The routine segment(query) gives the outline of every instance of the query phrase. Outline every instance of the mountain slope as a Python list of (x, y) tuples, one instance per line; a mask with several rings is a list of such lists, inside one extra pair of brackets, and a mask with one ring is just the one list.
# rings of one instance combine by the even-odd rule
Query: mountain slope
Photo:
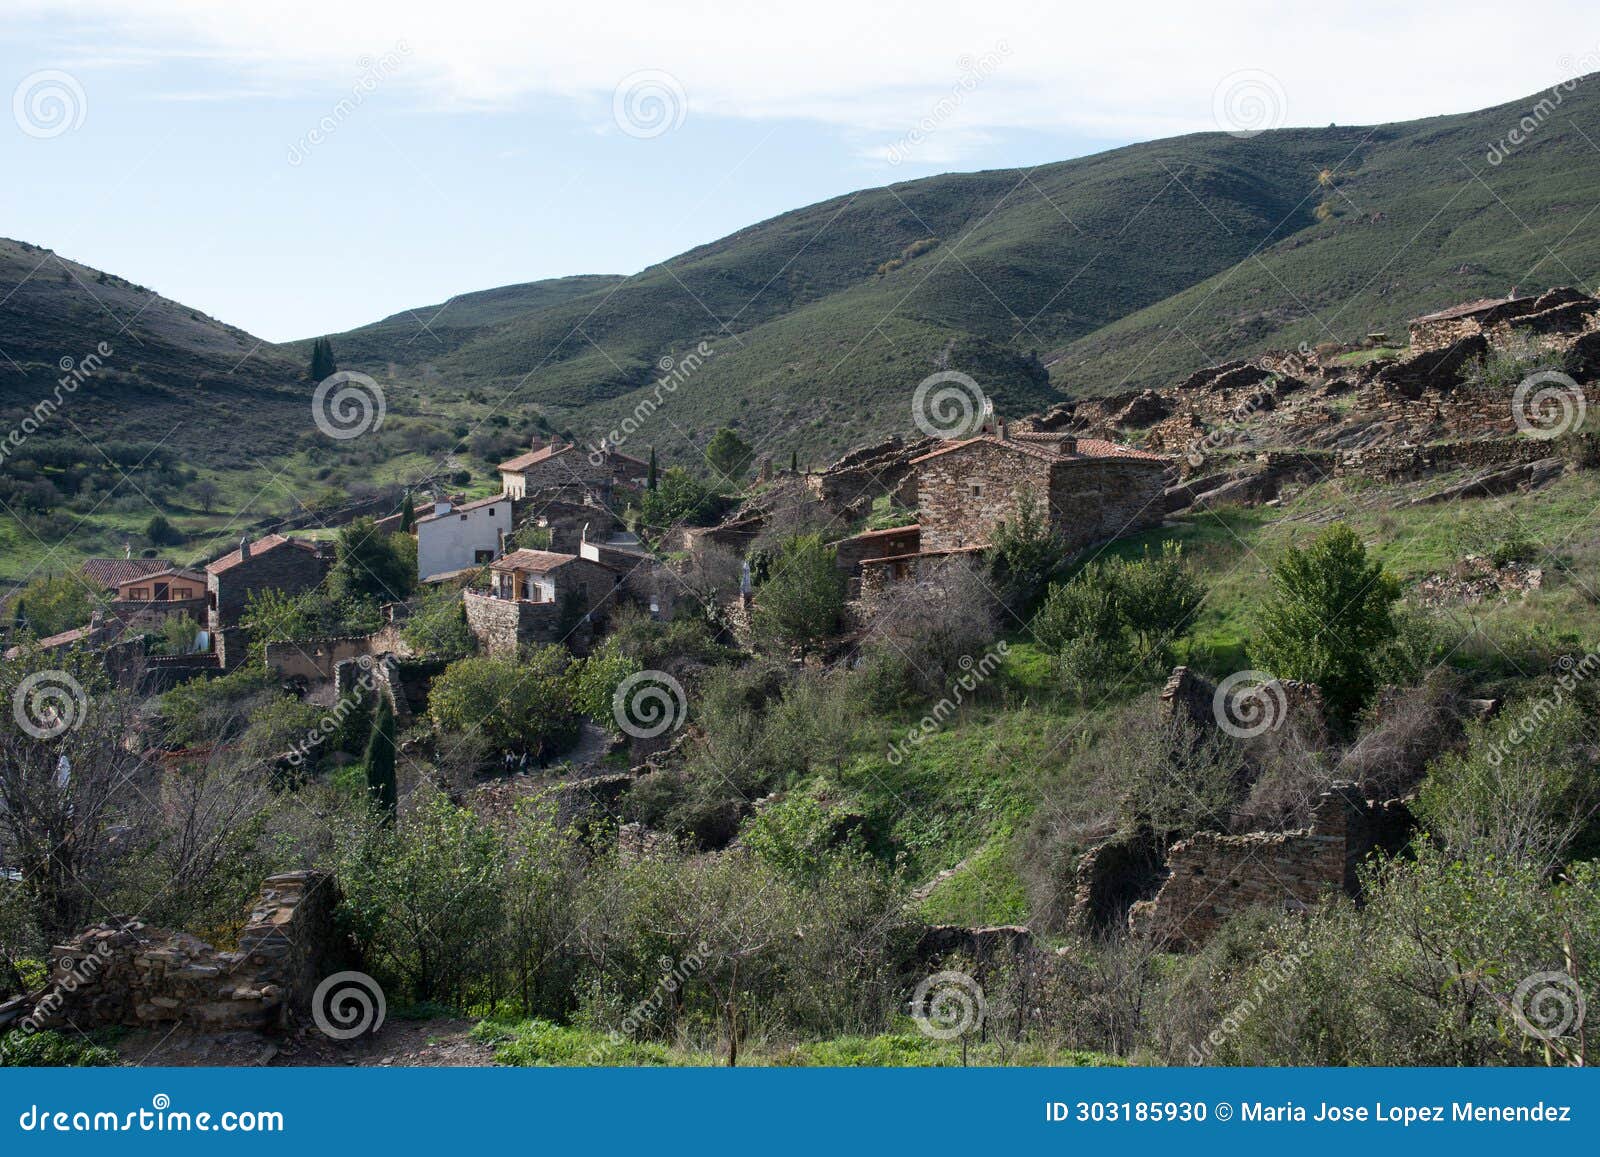
[[(1096, 394), (1167, 382), (1199, 365), (1286, 344), (1351, 339), (1376, 326), (1396, 330), (1414, 313), (1517, 285), (1525, 292), (1593, 279), (1600, 247), (1581, 227), (1592, 208), (1586, 190), (1600, 172), (1600, 87), (1578, 84), (1523, 146), (1492, 167), (1483, 156), (1527, 112), (1532, 100), (1459, 116), (1380, 126), (1276, 131), (1244, 140), (1217, 132), (1148, 143), (1035, 169), (946, 175), (850, 194), (772, 218), (637, 274), (520, 314), (514, 306), (427, 363), (444, 381), (479, 391), (496, 411), (521, 421), (541, 412), (582, 439), (595, 439), (661, 393), (659, 365), (704, 341), (715, 351), (637, 436), (678, 452), (703, 443), (717, 424), (733, 424), (767, 449), (816, 456), (887, 431), (909, 429), (911, 390), (938, 366), (970, 372), (1007, 410), (1032, 409), (1065, 393)], [(415, 322), (403, 323), (404, 340), (385, 346), (371, 328), (333, 339), (342, 359), (406, 387), (422, 362)]]
[(1377, 328), (1403, 337), (1405, 320), (1441, 306), (1516, 289), (1528, 294), (1559, 284), (1593, 285), (1600, 274), (1600, 235), (1591, 227), (1597, 203), (1591, 193), (1600, 177), (1600, 96), (1581, 85), (1526, 143), (1493, 165), (1485, 155), (1537, 101), (1413, 124), (1381, 127), (1316, 190), (1322, 219), (1265, 249), (1254, 258), (1071, 344), (1052, 365), (1052, 381), (1073, 393), (1102, 393), (1167, 384), (1203, 363), (1306, 342), (1349, 341)]
[[(459, 295), (438, 304), (409, 309), (339, 335), (339, 354), (344, 363), (369, 365), (392, 362), (413, 366), (422, 366), (501, 326), (591, 292), (602, 292), (624, 279), (616, 275), (579, 275), (507, 286)], [(311, 339), (285, 344), (283, 349), (304, 359), (309, 359)]]
[[(95, 440), (146, 441), (173, 439), (174, 448), (203, 459), (225, 460), (235, 437), (246, 431), (257, 454), (287, 446), (290, 426), (309, 414), (301, 366), (272, 345), (140, 286), (24, 242), (0, 239), (0, 418), (9, 430), (42, 401), (66, 400), (36, 434), (80, 443), (79, 432)], [(63, 391), (60, 383), (80, 364), (86, 371), (77, 386)]]

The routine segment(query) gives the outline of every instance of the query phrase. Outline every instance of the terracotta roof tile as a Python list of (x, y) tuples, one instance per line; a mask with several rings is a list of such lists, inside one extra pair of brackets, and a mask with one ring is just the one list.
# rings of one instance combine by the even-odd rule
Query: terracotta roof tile
[(531, 450), (499, 464), (498, 469), (502, 471), (520, 471), (564, 453), (574, 447), (571, 443), (547, 445), (536, 450)]
[(503, 571), (521, 570), (537, 574), (545, 574), (577, 559), (574, 555), (525, 548), (508, 553), (489, 565), (492, 570)]
[[(249, 543), (250, 554), (253, 558), (284, 546), (297, 547), (315, 554), (317, 548), (314, 543), (307, 540), (290, 538), (275, 534), (267, 534), (260, 539)], [(207, 574), (220, 574), (239, 565), (242, 560), (240, 550), (236, 549), (211, 563), (205, 569)]]
[(91, 558), (84, 561), (80, 568), (85, 577), (111, 590), (127, 581), (170, 570), (177, 565), (171, 559), (121, 559)]

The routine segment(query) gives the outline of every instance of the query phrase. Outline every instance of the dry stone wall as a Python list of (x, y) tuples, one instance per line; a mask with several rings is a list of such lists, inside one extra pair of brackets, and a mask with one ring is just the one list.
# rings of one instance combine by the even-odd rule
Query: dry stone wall
[(332, 878), (321, 872), (306, 871), (268, 877), (250, 911), (235, 948), (223, 951), (189, 934), (149, 927), (137, 919), (118, 917), (92, 926), (51, 952), (51, 979), (44, 989), (0, 1005), (0, 1024), (40, 1030), (68, 1024), (79, 1029), (117, 1025), (137, 1027), (175, 1023), (216, 1032), (285, 1026), (296, 1013), (304, 1011), (319, 980), (343, 960), (343, 944), (332, 919), (338, 895)]

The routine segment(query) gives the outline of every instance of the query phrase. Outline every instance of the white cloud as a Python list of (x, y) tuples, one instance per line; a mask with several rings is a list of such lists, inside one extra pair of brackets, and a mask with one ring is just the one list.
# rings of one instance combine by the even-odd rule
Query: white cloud
[[(644, 68), (668, 71), (682, 84), (692, 115), (809, 119), (870, 136), (869, 154), (913, 129), (959, 83), (965, 62), (1007, 46), (1005, 58), (941, 123), (949, 140), (924, 142), (927, 160), (951, 160), (990, 130), (1046, 128), (1094, 138), (1143, 138), (1215, 128), (1213, 97), (1224, 76), (1255, 69), (1274, 76), (1282, 92), (1281, 122), (1293, 125), (1375, 122), (1468, 110), (1531, 93), (1563, 79), (1563, 65), (1600, 50), (1600, 29), (1590, 1), (1554, 0), (1507, 36), (1504, 5), (1484, 3), (1293, 5), (1252, 0), (1114, 5), (968, 0), (813, 0), (803, 5), (617, 0), (596, 4), (413, 0), (280, 0), (255, 6), (200, 0), (77, 0), (71, 38), (86, 56), (204, 57), (237, 74), (238, 91), (320, 94), (348, 83), (357, 59), (409, 45), (406, 69), (392, 82), (441, 107), (504, 106), (536, 95), (581, 100), (585, 115), (608, 108), (620, 78)], [(66, 7), (37, 0), (9, 0), (7, 21), (14, 35)], [(233, 86), (196, 83), (186, 89), (225, 93)]]

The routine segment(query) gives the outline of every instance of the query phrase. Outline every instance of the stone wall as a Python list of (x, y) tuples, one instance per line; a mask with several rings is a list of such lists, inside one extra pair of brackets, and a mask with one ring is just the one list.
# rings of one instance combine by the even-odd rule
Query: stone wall
[(322, 683), (334, 678), (336, 668), (344, 661), (383, 654), (393, 654), (408, 657), (414, 652), (401, 636), (398, 623), (391, 622), (370, 635), (334, 637), (267, 643), (265, 649), (266, 666), (282, 679), (302, 679), (309, 683)]
[(481, 648), (490, 655), (513, 654), (523, 645), (564, 642), (578, 653), (586, 649), (594, 637), (593, 623), (580, 623), (567, 632), (563, 630), (562, 608), (560, 602), (538, 603), (495, 598), (468, 590), (463, 595), (469, 629)]
[(1090, 544), (1135, 533), (1160, 525), (1165, 515), (1166, 464), (1147, 459), (1087, 458), (1057, 465), (1049, 492), (1051, 517), (1070, 551)]
[(1167, 854), (1167, 878), (1154, 898), (1133, 904), (1128, 924), (1135, 933), (1143, 933), (1172, 950), (1191, 950), (1200, 946), (1230, 917), (1249, 908), (1265, 907), (1300, 912), (1336, 894), (1356, 894), (1358, 864), (1374, 847), (1394, 851), (1409, 830), (1409, 817), (1401, 804), (1373, 804), (1361, 799), (1353, 784), (1338, 784), (1317, 799), (1311, 828), (1282, 833), (1223, 834), (1206, 831), (1172, 845)]
[(233, 950), (220, 950), (191, 935), (148, 927), (137, 919), (119, 917), (91, 926), (68, 943), (51, 949), (51, 979), (44, 988), (0, 1006), (0, 1025), (19, 1022), (34, 1029), (70, 1024), (79, 1030), (114, 1025), (141, 1027), (175, 1023), (215, 1031), (281, 1027), (305, 1010), (316, 984), (343, 961), (343, 942), (332, 921), (338, 893), (330, 876), (306, 870), (267, 878)]
[(848, 517), (864, 513), (876, 497), (889, 496), (901, 506), (917, 506), (916, 471), (911, 464), (912, 459), (936, 447), (936, 439), (925, 438), (909, 444), (897, 435), (883, 441), (853, 449), (821, 471), (806, 475), (805, 484), (812, 494), (835, 516)]
[(1039, 504), (1050, 500), (1050, 461), (989, 441), (978, 441), (918, 463), (918, 505), (922, 550), (934, 551), (990, 544), (997, 524), (1016, 520), (1018, 495), (1030, 490)]

